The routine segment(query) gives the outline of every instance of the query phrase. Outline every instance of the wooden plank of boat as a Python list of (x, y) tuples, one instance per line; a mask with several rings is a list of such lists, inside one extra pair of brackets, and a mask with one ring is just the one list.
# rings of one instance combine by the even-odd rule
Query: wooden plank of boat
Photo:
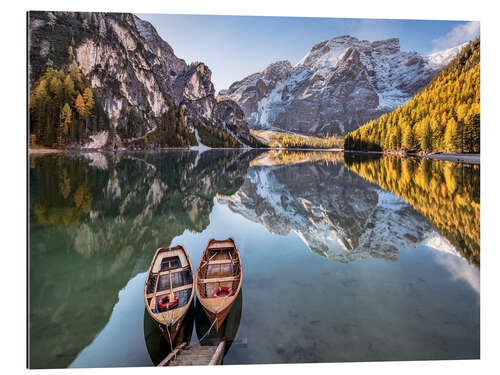
[(207, 263), (211, 265), (228, 264), (233, 264), (237, 262), (234, 260), (214, 260), (212, 261), (208, 261)]
[(228, 276), (230, 277), (213, 278), (203, 279), (199, 279), (197, 282), (201, 284), (210, 283), (221, 283), (226, 282), (235, 281), (239, 280), (239, 276)]
[(212, 239), (207, 246), (208, 249), (232, 249), (235, 245), (233, 240), (231, 239), (220, 241), (214, 240)]
[[(160, 248), (156, 251), (147, 274), (144, 292), (144, 299), (147, 312), (158, 326), (163, 336), (172, 343), (193, 300), (194, 296), (193, 267), (188, 255), (183, 246), (176, 246), (169, 248)], [(158, 303), (164, 296), (169, 296), (168, 301), (173, 301), (177, 298), (179, 301), (178, 305), (166, 310), (160, 311)]]
[(171, 289), (173, 290), (168, 289), (163, 291), (156, 291), (156, 293), (151, 293), (147, 294), (148, 299), (149, 298), (151, 298), (155, 295), (156, 296), (164, 296), (162, 295), (170, 294), (171, 290), (175, 295), (175, 292), (177, 292), (185, 290), (190, 289), (192, 288), (192, 284), (188, 284), (190, 285), (185, 285), (175, 288)]
[[(207, 315), (213, 324), (215, 320), (215, 327), (217, 331), (221, 327), (241, 289), (241, 285), (243, 274), (243, 270), (239, 253), (236, 244), (232, 238), (221, 241), (213, 239), (209, 240), (201, 259), (196, 275), (195, 286), (197, 297)], [(232, 289), (233, 295), (229, 296), (225, 293), (219, 293), (219, 297), (213, 294), (219, 287), (223, 287)]]

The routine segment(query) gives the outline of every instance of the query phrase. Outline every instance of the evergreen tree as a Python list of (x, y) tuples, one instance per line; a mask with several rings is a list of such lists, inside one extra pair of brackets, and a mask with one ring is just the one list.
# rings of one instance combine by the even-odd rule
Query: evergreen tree
[(60, 119), (59, 140), (59, 145), (63, 145), (65, 142), (72, 120), (72, 112), (70, 107), (68, 103), (65, 103), (60, 113)]
[(432, 138), (433, 134), (432, 133), (432, 129), (429, 122), (426, 122), (424, 125), (422, 136), (420, 140), (421, 145), (421, 149), (427, 152), (431, 150), (432, 148)]
[(86, 113), (90, 113), (93, 108), (95, 103), (92, 91), (89, 86), (86, 88), (85, 88), (83, 96), (84, 101), (86, 110)]
[(444, 142), (446, 152), (450, 152), (456, 150), (458, 143), (459, 138), (458, 135), (458, 125), (455, 119), (451, 118), (448, 122), (446, 128)]
[(412, 127), (408, 124), (406, 124), (403, 134), (403, 139), (402, 143), (404, 147), (411, 151), (416, 150), (418, 147), (418, 142), (414, 131)]
[(69, 74), (67, 74), (63, 82), (64, 100), (67, 102), (73, 101), (73, 97), (75, 88), (74, 87), (74, 83)]
[[(89, 115), (97, 105), (89, 82), (84, 78), (75, 64), (70, 67), (70, 71), (60, 70), (54, 70), (53, 66), (49, 63), (46, 70), (34, 84), (29, 97), (30, 123), (30, 132), (37, 143), (50, 147), (80, 140), (84, 121), (86, 126), (90, 123), (94, 124), (94, 129), (107, 129), (108, 125), (107, 117), (103, 111), (102, 106), (98, 106), (96, 118), (89, 119)], [(83, 96), (78, 93), (84, 92)]]

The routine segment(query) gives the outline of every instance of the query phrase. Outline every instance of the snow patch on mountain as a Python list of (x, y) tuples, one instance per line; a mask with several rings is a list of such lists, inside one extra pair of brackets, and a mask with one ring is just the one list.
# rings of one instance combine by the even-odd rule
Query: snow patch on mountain
[(261, 72), (255, 73), (232, 84), (228, 89), (220, 92), (237, 102), (243, 110), (250, 127), (257, 129), (278, 129), (306, 134), (329, 133), (343, 134), (378, 116), (403, 104), (428, 83), (460, 50), (464, 46), (460, 46), (426, 56), (422, 56), (416, 52), (401, 51), (399, 39), (395, 38), (371, 42), (344, 35), (317, 44), (293, 67), (287, 60), (274, 63)]
[(193, 150), (202, 152), (210, 149), (210, 147), (203, 144), (200, 137), (199, 138), (198, 130), (196, 129), (194, 129), (194, 133), (197, 141), (198, 146), (191, 146), (190, 149)]
[(447, 65), (468, 43), (463, 43), (463, 44), (444, 50), (433, 53), (426, 56), (429, 63), (434, 65), (438, 67), (442, 67)]

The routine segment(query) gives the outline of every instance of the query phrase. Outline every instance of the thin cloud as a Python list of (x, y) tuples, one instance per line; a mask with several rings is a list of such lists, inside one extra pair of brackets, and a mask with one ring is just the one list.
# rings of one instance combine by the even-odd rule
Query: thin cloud
[(480, 281), (479, 272), (475, 269), (470, 266), (466, 261), (458, 256), (454, 256), (447, 254), (443, 253), (439, 253), (436, 257), (436, 261), (447, 269), (450, 273), (454, 281), (455, 280), (461, 280), (467, 283), (475, 292), (480, 293)]
[(455, 27), (445, 35), (441, 37), (432, 40), (433, 48), (433, 52), (454, 47), (464, 43), (472, 40), (479, 36), (480, 30), (480, 23), (476, 21), (471, 21), (464, 24)]

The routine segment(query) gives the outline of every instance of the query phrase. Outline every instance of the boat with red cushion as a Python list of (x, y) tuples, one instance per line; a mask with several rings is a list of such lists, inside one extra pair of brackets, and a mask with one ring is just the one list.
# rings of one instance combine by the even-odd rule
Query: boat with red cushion
[(169, 248), (160, 248), (156, 251), (147, 274), (144, 292), (144, 299), (147, 311), (156, 324), (167, 341), (173, 344), (194, 297), (193, 268), (185, 248), (181, 245)]
[(240, 291), (243, 274), (243, 270), (240, 256), (235, 241), (231, 238), (224, 240), (220, 240), (210, 239), (204, 252), (197, 270), (195, 282), (195, 286), (197, 297), (208, 317), (217, 330), (221, 327)]

